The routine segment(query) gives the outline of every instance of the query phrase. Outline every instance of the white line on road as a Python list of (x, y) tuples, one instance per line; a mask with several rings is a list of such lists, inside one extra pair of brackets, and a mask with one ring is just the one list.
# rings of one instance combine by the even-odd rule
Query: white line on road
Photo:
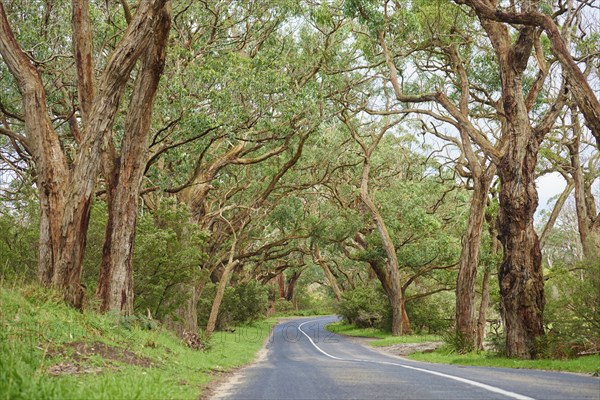
[(318, 322), (318, 320), (312, 320), (301, 323), (298, 327), (299, 331), (305, 336), (306, 336), (312, 345), (320, 352), (324, 355), (334, 360), (343, 361), (362, 362), (396, 366), (404, 368), (418, 371), (438, 376), (457, 381), (473, 386), (477, 387), (515, 399), (520, 400), (536, 400), (531, 397), (508, 391), (489, 385), (475, 381), (451, 375), (425, 369), (402, 364), (389, 362), (354, 359), (348, 359), (336, 357), (326, 352), (318, 346), (308, 334), (301, 329), (303, 325), (310, 323)]

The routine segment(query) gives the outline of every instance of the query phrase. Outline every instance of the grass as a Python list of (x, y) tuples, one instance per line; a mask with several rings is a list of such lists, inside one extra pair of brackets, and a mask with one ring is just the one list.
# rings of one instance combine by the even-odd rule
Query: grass
[[(21, 289), (0, 288), (0, 400), (40, 398), (47, 399), (81, 398), (92, 399), (120, 398), (198, 399), (208, 383), (218, 378), (222, 373), (251, 362), (262, 345), (276, 321), (272, 319), (237, 328), (235, 332), (216, 332), (211, 339), (208, 350), (193, 350), (185, 346), (174, 334), (160, 327), (150, 330), (144, 329), (144, 323), (123, 324), (118, 316), (79, 312), (68, 307), (53, 293), (32, 286)], [(74, 345), (91, 347), (100, 342), (101, 347), (112, 350), (117, 359), (105, 354), (77, 352)], [(119, 358), (126, 352), (140, 362), (134, 363)], [(51, 371), (58, 371), (55, 377)]]
[(406, 357), (413, 360), (437, 363), (474, 366), (498, 367), (528, 369), (552, 370), (559, 371), (591, 374), (597, 376), (600, 374), (600, 355), (593, 355), (561, 360), (549, 359), (524, 360), (499, 357), (486, 352), (470, 353), (462, 355), (454, 352), (445, 345), (435, 351), (428, 353), (414, 353)]
[(334, 333), (356, 337), (364, 337), (377, 339), (368, 344), (375, 347), (383, 347), (396, 344), (413, 343), (420, 343), (436, 341), (442, 341), (441, 336), (428, 334), (422, 335), (414, 335), (392, 336), (390, 332), (375, 328), (360, 328), (352, 324), (346, 324), (342, 322), (338, 322), (327, 325), (326, 329)]
[[(447, 344), (432, 352), (420, 353), (414, 353), (405, 357), (414, 360), (435, 363), (474, 366), (499, 367), (512, 368), (549, 370), (590, 374), (597, 376), (600, 375), (600, 355), (594, 355), (562, 360), (552, 359), (524, 360), (500, 357), (488, 352), (475, 352), (462, 355), (453, 351)], [(378, 339), (368, 343), (376, 348), (405, 343), (419, 343), (444, 340), (438, 335), (417, 335), (393, 336), (388, 332), (373, 328), (359, 328), (354, 325), (339, 322), (328, 325), (326, 329), (335, 333), (349, 336), (373, 338)]]

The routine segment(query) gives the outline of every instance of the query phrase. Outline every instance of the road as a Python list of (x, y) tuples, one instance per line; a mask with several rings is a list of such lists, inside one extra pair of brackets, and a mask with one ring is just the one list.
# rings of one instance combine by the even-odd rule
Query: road
[(260, 360), (254, 364), (239, 371), (213, 394), (213, 399), (413, 399), (417, 400), (432, 399), (456, 400), (461, 399), (495, 399), (546, 400), (589, 399), (600, 400), (600, 379), (576, 374), (505, 368), (465, 367), (417, 362), (384, 354), (364, 346), (354, 339), (330, 333), (323, 328), (326, 324), (336, 321), (338, 317), (321, 317), (288, 321), (275, 327)]

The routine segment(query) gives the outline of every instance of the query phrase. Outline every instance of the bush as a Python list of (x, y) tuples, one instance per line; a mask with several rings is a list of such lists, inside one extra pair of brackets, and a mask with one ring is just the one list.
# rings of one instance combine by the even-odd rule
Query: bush
[(453, 352), (460, 354), (466, 354), (471, 352), (475, 350), (475, 346), (473, 342), (467, 339), (466, 335), (452, 330), (448, 330), (447, 332), (443, 334), (443, 340)]
[(337, 310), (338, 314), (343, 318), (345, 322), (364, 328), (370, 327), (381, 328), (385, 329), (391, 327), (391, 308), (387, 299), (381, 291), (371, 287), (360, 287), (352, 290), (346, 291), (342, 294), (342, 298), (338, 305)]
[(450, 331), (452, 325), (454, 321), (448, 317), (454, 315), (455, 306), (454, 303), (454, 297), (452, 293), (448, 292), (446, 293), (440, 293), (425, 297), (407, 303), (406, 308), (412, 329), (417, 333), (444, 333)]
[(545, 312), (545, 323), (547, 330), (547, 335), (538, 341), (538, 352), (542, 357), (561, 358), (570, 358), (586, 352), (600, 351), (600, 258), (594, 258), (566, 267), (557, 266), (548, 274), (549, 280), (546, 286), (546, 294), (547, 304)]
[(6, 208), (0, 203), (0, 279), (11, 282), (21, 281), (30, 282), (37, 278), (38, 260), (39, 220), (38, 211), (35, 204), (26, 204), (22, 207)]
[(172, 316), (179, 306), (187, 299), (188, 293), (181, 290), (182, 285), (199, 280), (203, 272), (200, 267), (206, 255), (202, 250), (205, 243), (205, 236), (198, 226), (190, 223), (189, 212), (185, 206), (167, 201), (163, 201), (160, 207), (152, 213), (148, 212), (138, 217), (137, 229), (134, 252), (134, 288), (135, 292), (134, 305), (137, 311), (143, 314), (150, 310), (154, 318), (161, 320), (168, 316)]
[[(267, 308), (268, 296), (268, 288), (260, 285), (257, 281), (249, 281), (251, 282), (241, 283), (234, 287), (226, 287), (223, 298), (217, 318), (216, 328), (221, 330), (241, 324), (252, 322), (264, 316)], [(209, 284), (204, 290), (198, 306), (198, 321), (200, 326), (206, 326), (211, 310), (217, 287), (215, 284)]]

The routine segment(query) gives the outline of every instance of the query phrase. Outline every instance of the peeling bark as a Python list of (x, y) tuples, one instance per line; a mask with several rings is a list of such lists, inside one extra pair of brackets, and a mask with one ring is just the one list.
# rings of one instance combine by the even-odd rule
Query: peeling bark
[(164, 65), (166, 52), (165, 48), (170, 26), (170, 12), (165, 8), (159, 18), (154, 31), (154, 41), (144, 55), (135, 85), (125, 124), (125, 132), (119, 157), (112, 163), (108, 183), (108, 217), (97, 294), (101, 302), (101, 311), (117, 311), (125, 316), (133, 313), (133, 254), (139, 199), (139, 192), (148, 155), (148, 138), (150, 130), (153, 102)]

